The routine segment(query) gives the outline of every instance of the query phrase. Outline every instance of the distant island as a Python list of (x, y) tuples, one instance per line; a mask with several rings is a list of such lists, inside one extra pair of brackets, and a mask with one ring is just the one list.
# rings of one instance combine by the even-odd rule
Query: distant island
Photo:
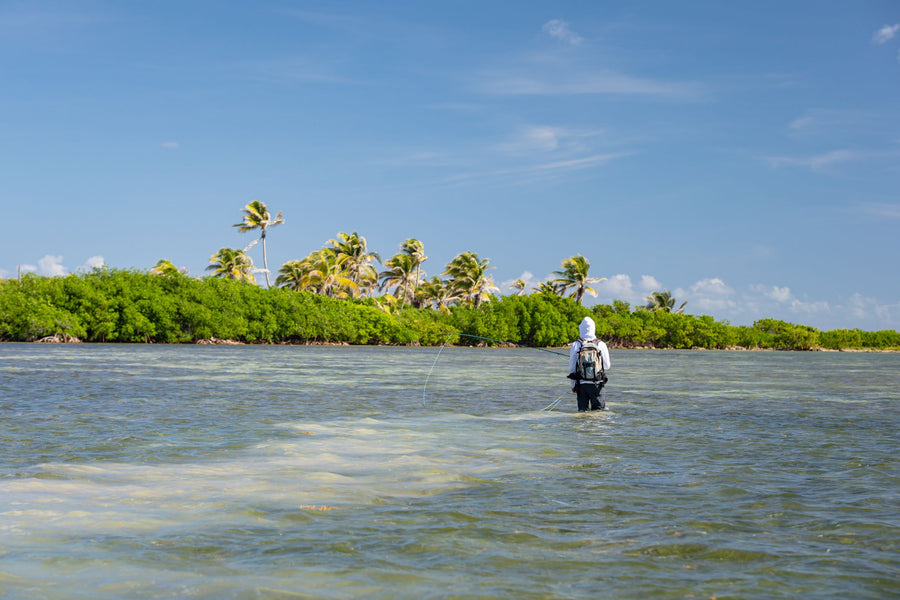
[[(210, 257), (207, 277), (195, 278), (163, 258), (149, 271), (96, 268), (90, 272), (59, 277), (43, 277), (32, 274), (0, 281), (0, 341), (159, 343), (252, 343), (438, 345), (449, 342), (471, 345), (516, 344), (537, 347), (565, 346), (577, 337), (577, 325), (585, 315), (594, 317), (598, 336), (617, 348), (833, 350), (900, 350), (900, 332), (889, 330), (870, 332), (853, 329), (823, 330), (769, 318), (756, 321), (750, 326), (734, 326), (710, 316), (684, 315), (685, 301), (678, 308), (669, 290), (652, 292), (645, 305), (634, 307), (623, 301), (584, 307), (584, 295), (597, 295), (590, 285), (606, 278), (589, 277), (590, 264), (582, 254), (566, 258), (549, 279), (530, 291), (521, 279), (512, 284), (513, 295), (501, 295), (488, 273), (492, 266), (472, 251), (462, 252), (447, 264), (441, 275), (427, 278), (422, 266), (427, 259), (421, 240), (404, 240), (397, 254), (383, 261), (357, 232), (341, 233), (305, 258), (284, 262), (272, 288), (267, 261), (267, 233), (285, 222), (280, 212), (273, 217), (265, 204), (255, 199), (244, 207), (242, 220), (233, 226), (240, 232), (259, 232), (260, 237), (242, 249), (223, 247)], [(247, 251), (261, 241), (263, 269), (256, 269)], [(266, 288), (257, 285), (254, 273), (265, 273)]]
[(633, 308), (623, 301), (586, 307), (574, 299), (543, 291), (523, 295), (487, 296), (479, 303), (472, 301), (437, 307), (403, 305), (383, 296), (339, 297), (286, 287), (265, 288), (244, 280), (213, 276), (194, 278), (179, 272), (159, 273), (105, 268), (61, 277), (45, 277), (28, 274), (19, 279), (0, 280), (0, 340), (10, 342), (49, 341), (125, 343), (206, 343), (325, 344), (439, 345), (448, 342), (466, 345), (498, 345), (504, 342), (537, 347), (562, 347), (577, 337), (577, 325), (584, 316), (592, 316), (597, 324), (597, 335), (616, 348), (832, 350), (900, 350), (900, 333), (892, 330), (868, 332), (850, 328), (826, 331), (773, 319), (762, 319), (749, 326), (734, 326), (707, 316), (696, 316), (663, 309)]

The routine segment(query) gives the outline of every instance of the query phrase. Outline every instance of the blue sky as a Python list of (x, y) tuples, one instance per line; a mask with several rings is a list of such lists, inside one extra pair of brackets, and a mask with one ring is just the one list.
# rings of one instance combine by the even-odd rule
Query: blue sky
[[(53, 276), (97, 266), (148, 269), (163, 257), (199, 276), (219, 247), (245, 247), (253, 238), (234, 229), (244, 205), (257, 198), (287, 220), (268, 235), (270, 269), (319, 249), (339, 232), (357, 231), (386, 259), (410, 236), (424, 241), (428, 276), (438, 275), (455, 255), (468, 249), (491, 261), (493, 279), (504, 294), (516, 277), (538, 284), (575, 253), (589, 258), (599, 303), (621, 298), (637, 306), (652, 290), (668, 289), (693, 312), (744, 325), (768, 316), (823, 328), (899, 329), (900, 323), (900, 4), (896, 1), (687, 2), (653, 1), (518, 2), (63, 1), (0, 1), (0, 200), (9, 220), (0, 237), (0, 276), (14, 277), (19, 269)], [(260, 246), (249, 252), (262, 265)]]

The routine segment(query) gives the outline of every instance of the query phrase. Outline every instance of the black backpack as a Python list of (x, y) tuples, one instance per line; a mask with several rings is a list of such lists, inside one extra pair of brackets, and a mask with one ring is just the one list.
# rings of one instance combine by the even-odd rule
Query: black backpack
[(599, 382), (606, 382), (606, 377), (602, 365), (602, 359), (598, 344), (598, 340), (594, 339), (590, 340), (580, 340), (582, 346), (579, 350), (576, 364), (575, 375), (577, 380)]

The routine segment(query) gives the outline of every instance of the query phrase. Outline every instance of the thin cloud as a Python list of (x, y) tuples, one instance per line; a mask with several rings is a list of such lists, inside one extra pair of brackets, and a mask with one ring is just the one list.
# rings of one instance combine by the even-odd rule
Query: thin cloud
[(833, 164), (862, 159), (863, 155), (857, 152), (845, 149), (841, 149), (818, 155), (806, 157), (768, 157), (766, 160), (772, 168), (786, 167), (804, 167), (814, 171), (821, 170)]
[(827, 136), (830, 140), (835, 137), (862, 136), (882, 140), (888, 135), (898, 133), (897, 120), (897, 115), (890, 112), (847, 109), (810, 109), (789, 123), (788, 127), (789, 133), (793, 136)]
[(163, 142), (159, 145), (163, 148), (168, 149), (178, 149), (179, 147), (179, 143), (175, 141), (168, 141), (167, 142)]
[(581, 36), (569, 28), (569, 24), (565, 21), (558, 19), (554, 19), (543, 24), (542, 31), (551, 37), (560, 41), (566, 44), (576, 46), (581, 44), (583, 40)]
[(586, 151), (587, 141), (602, 135), (602, 131), (594, 130), (581, 131), (558, 127), (546, 126), (530, 126), (521, 130), (511, 139), (498, 145), (498, 149), (504, 152), (512, 154), (521, 154), (535, 152), (551, 152), (561, 150), (571, 151)]
[(569, 160), (527, 165), (508, 168), (458, 174), (443, 179), (439, 183), (460, 183), (479, 180), (512, 176), (531, 176), (554, 173), (564, 171), (587, 169), (598, 167), (610, 161), (630, 155), (630, 153), (612, 153), (610, 154), (600, 154)]
[(600, 95), (645, 96), (679, 100), (701, 100), (704, 92), (701, 87), (692, 83), (664, 81), (630, 76), (609, 70), (591, 72), (532, 74), (515, 74), (506, 75), (495, 73), (486, 76), (479, 86), (480, 90), (488, 94), (501, 95), (526, 95), (543, 96), (566, 95)]
[(265, 81), (285, 84), (302, 83), (351, 84), (355, 82), (351, 79), (339, 73), (339, 66), (332, 61), (331, 62), (299, 56), (258, 61), (247, 61), (237, 65), (251, 77)]
[[(900, 302), (889, 304), (884, 304), (873, 298), (867, 297), (859, 293), (855, 293), (848, 298), (847, 308), (855, 319), (862, 321), (877, 321), (879, 329), (897, 328), (900, 323)], [(843, 307), (835, 307), (840, 311)]]
[(0, 10), (0, 35), (6, 39), (41, 39), (63, 35), (69, 31), (103, 22), (107, 20), (97, 15), (74, 11), (33, 9), (26, 3), (21, 3), (21, 10), (5, 8)]
[(280, 13), (311, 25), (318, 27), (354, 31), (359, 31), (364, 29), (368, 22), (366, 18), (358, 16), (352, 15), (311, 11), (299, 9), (287, 9), (280, 11)]
[(886, 43), (895, 37), (900, 30), (900, 23), (892, 25), (885, 25), (874, 34), (872, 39), (873, 43), (880, 45)]
[(878, 203), (868, 203), (861, 206), (863, 212), (877, 217), (895, 219), (900, 219), (900, 204)]

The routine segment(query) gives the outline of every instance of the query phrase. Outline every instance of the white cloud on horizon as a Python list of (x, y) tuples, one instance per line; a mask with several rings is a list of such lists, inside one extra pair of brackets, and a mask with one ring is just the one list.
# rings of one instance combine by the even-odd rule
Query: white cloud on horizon
[(642, 275), (640, 279), (640, 283), (639, 285), (640, 289), (648, 293), (662, 289), (663, 286), (660, 283), (655, 277), (648, 275)]
[(893, 39), (900, 30), (900, 23), (892, 25), (886, 25), (874, 33), (872, 40), (875, 44), (881, 45)]
[[(29, 264), (24, 264), (20, 266), (22, 273), (36, 273), (42, 276), (49, 277), (66, 276), (69, 272), (63, 263), (63, 256), (47, 254), (39, 260), (37, 266)], [(100, 255), (88, 257), (85, 262), (75, 270), (78, 271), (90, 271), (96, 268), (101, 268), (105, 266), (105, 259)]]
[(605, 280), (597, 283), (592, 286), (598, 293), (598, 300), (604, 302), (610, 302), (615, 299), (619, 299), (631, 303), (639, 299), (642, 300), (643, 296), (638, 293), (634, 289), (630, 276), (626, 274), (617, 274), (609, 277)]
[(101, 256), (92, 256), (87, 259), (84, 264), (79, 267), (78, 270), (83, 271), (90, 271), (96, 268), (101, 268), (105, 266), (105, 259)]
[(47, 254), (38, 261), (38, 271), (40, 275), (52, 277), (57, 276), (64, 276), (67, 272), (66, 268), (62, 265), (63, 255), (51, 255)]
[(569, 28), (569, 24), (565, 21), (558, 19), (554, 19), (549, 21), (542, 26), (542, 31), (551, 37), (567, 44), (575, 46), (580, 45), (584, 39), (581, 36)]
[[(837, 303), (821, 300), (799, 299), (788, 286), (753, 284), (743, 289), (734, 289), (718, 276), (699, 280), (685, 288), (678, 287), (671, 291), (677, 303), (688, 301), (685, 310), (688, 314), (713, 316), (717, 320), (724, 320), (733, 324), (747, 325), (764, 318), (773, 318), (798, 324), (811, 325), (822, 330), (841, 328), (857, 328), (865, 330), (896, 329), (900, 326), (900, 302), (886, 304), (856, 293), (849, 296), (846, 301)], [(661, 290), (665, 288), (654, 276), (642, 275), (637, 286), (628, 274), (618, 274), (593, 286), (598, 292), (597, 303), (610, 304), (615, 300), (627, 302), (634, 308), (644, 305), (647, 292)]]
[(761, 284), (755, 284), (748, 287), (753, 292), (758, 293), (765, 297), (780, 303), (785, 303), (790, 302), (793, 298), (789, 287), (769, 286)]
[(522, 279), (526, 283), (525, 292), (526, 294), (531, 292), (539, 285), (542, 280), (537, 279), (532, 272), (525, 270), (518, 278), (507, 280), (502, 282), (500, 287), (501, 291), (501, 294), (505, 293), (510, 290), (513, 283), (518, 279)]

